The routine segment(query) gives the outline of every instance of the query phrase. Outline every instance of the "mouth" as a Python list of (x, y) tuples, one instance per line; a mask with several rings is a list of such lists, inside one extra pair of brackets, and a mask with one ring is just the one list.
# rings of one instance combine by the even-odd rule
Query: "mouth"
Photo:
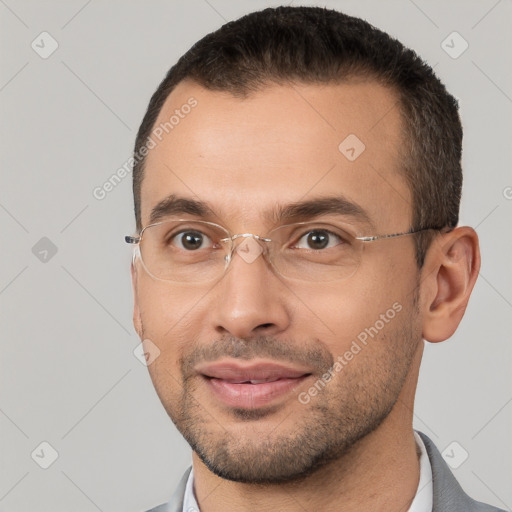
[(270, 404), (287, 396), (313, 374), (306, 368), (289, 367), (271, 362), (260, 362), (255, 364), (243, 365), (229, 361), (221, 361), (211, 364), (200, 365), (195, 368), (200, 374), (212, 395), (226, 406), (249, 409), (256, 409)]
[[(283, 380), (282, 376), (277, 378), (267, 379), (260, 379), (240, 380), (241, 381), (222, 379), (216, 379), (218, 380), (222, 380), (226, 382), (228, 382), (232, 384), (261, 384), (269, 382), (274, 382), (278, 380)], [(207, 377), (212, 379), (216, 377), (214, 377)]]

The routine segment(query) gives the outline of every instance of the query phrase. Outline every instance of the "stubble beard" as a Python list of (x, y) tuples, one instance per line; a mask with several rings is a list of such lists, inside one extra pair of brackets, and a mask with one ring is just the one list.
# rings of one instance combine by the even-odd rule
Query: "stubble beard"
[[(302, 404), (294, 397), (294, 408), (280, 423), (271, 419), (286, 405), (252, 410), (231, 408), (228, 413), (229, 421), (225, 420), (226, 412), (221, 413), (209, 403), (201, 402), (196, 391), (199, 385), (199, 377), (186, 370), (190, 365), (182, 360), (183, 385), (177, 401), (160, 398), (167, 412), (178, 429), (208, 469), (221, 478), (242, 483), (267, 485), (301, 481), (331, 463), (341, 458), (357, 445), (358, 441), (377, 429), (390, 413), (398, 398), (408, 373), (421, 337), (417, 321), (416, 300), (410, 310), (401, 312), (400, 325), (397, 317), (376, 337), (307, 404)], [(240, 341), (237, 357), (247, 358), (249, 352), (269, 357), (279, 343), (269, 338), (250, 341), (246, 346)], [(378, 344), (389, 346), (382, 357), (382, 349), (372, 354)], [(246, 430), (251, 435), (240, 436)]]

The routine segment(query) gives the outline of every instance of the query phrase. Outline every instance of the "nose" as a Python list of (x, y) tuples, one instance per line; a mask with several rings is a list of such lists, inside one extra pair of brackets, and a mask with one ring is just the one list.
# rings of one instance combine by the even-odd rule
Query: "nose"
[(233, 256), (226, 273), (216, 287), (216, 292), (213, 299), (212, 318), (217, 332), (223, 335), (227, 333), (240, 338), (246, 338), (257, 335), (275, 335), (287, 328), (290, 322), (290, 291), (283, 283), (281, 278), (275, 274), (270, 264), (264, 255), (264, 242), (258, 242), (254, 238), (248, 237), (237, 241)]

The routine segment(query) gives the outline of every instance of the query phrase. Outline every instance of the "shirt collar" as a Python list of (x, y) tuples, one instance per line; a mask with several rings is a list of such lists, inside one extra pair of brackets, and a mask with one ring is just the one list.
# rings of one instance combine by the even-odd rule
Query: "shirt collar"
[(183, 505), (183, 512), (200, 512), (199, 506), (198, 506), (193, 486), (193, 467), (189, 475), (186, 486), (185, 491)]
[(416, 494), (407, 512), (431, 512), (433, 505), (433, 495), (432, 472), (430, 461), (423, 441), (417, 432), (414, 430), (414, 435), (417, 445), (421, 452), (420, 459), (420, 476)]

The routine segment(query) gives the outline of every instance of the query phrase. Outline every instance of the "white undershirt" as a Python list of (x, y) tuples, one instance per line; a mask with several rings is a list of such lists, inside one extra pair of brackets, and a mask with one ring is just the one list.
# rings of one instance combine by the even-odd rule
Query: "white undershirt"
[(432, 512), (433, 502), (433, 494), (432, 473), (430, 461), (423, 441), (417, 432), (414, 431), (415, 440), (421, 451), (420, 462), (420, 475), (418, 487), (413, 501), (408, 511), (409, 512)]
[[(420, 436), (414, 431), (415, 440), (421, 451), (420, 462), (420, 475), (419, 484), (413, 501), (407, 512), (432, 512), (433, 500), (432, 474), (430, 461), (423, 442)], [(193, 485), (193, 468), (189, 475), (186, 486), (184, 498), (183, 512), (200, 512), (195, 496)]]
[(200, 512), (199, 507), (196, 500), (193, 488), (193, 468), (189, 475), (186, 486), (183, 505), (183, 512)]

